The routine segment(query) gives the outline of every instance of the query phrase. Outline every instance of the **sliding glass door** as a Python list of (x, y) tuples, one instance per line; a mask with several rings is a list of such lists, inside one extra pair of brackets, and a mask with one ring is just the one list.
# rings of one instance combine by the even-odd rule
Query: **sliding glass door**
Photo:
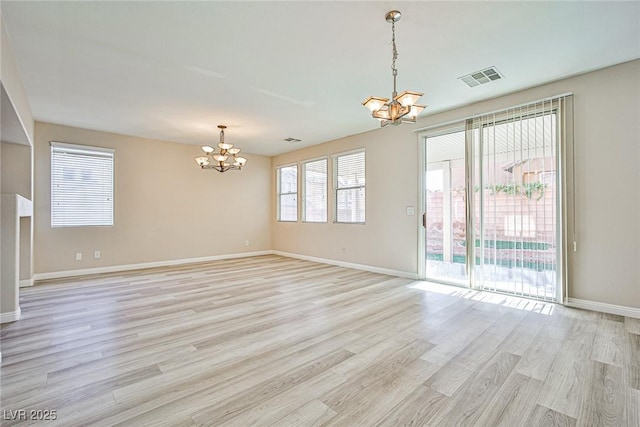
[(561, 287), (561, 213), (560, 160), (564, 99), (554, 99), (466, 120), (457, 128), (427, 134), (424, 140), (424, 233), (425, 277), (430, 280), (552, 301), (559, 300)]

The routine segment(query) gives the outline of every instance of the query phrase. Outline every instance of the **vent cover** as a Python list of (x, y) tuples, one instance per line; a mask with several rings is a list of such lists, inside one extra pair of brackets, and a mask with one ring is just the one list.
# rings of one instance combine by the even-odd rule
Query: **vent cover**
[(458, 78), (471, 87), (472, 87), (491, 82), (503, 78), (503, 76), (495, 67), (491, 67), (483, 70), (481, 70)]
[(299, 139), (288, 137), (290, 138), (285, 138), (284, 141), (294, 143), (301, 142), (301, 140)]

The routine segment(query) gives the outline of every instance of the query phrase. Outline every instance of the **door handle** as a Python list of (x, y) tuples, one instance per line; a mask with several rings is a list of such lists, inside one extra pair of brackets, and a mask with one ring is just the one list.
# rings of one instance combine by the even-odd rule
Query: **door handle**
[(426, 213), (423, 213), (422, 218), (422, 224), (425, 229), (426, 227)]

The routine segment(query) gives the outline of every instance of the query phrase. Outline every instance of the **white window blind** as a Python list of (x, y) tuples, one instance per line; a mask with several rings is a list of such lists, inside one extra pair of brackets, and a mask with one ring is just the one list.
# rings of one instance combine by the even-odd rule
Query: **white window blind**
[(321, 160), (310, 161), (303, 164), (303, 177), (304, 207), (303, 220), (307, 222), (327, 222), (327, 159), (319, 159)]
[(105, 148), (51, 142), (51, 227), (101, 226), (112, 226), (114, 222), (113, 211), (114, 171), (114, 150)]
[(474, 205), (475, 239), (475, 279), (479, 288), (548, 300), (560, 300), (562, 275), (558, 270), (561, 265), (561, 250), (562, 205), (559, 192), (561, 185), (558, 166), (564, 162), (562, 147), (568, 127), (567, 110), (571, 105), (571, 96), (559, 96), (469, 119), (467, 123), (468, 132), (475, 156), (473, 165), (475, 186)]
[(291, 165), (289, 166), (284, 166), (277, 169), (278, 197), (278, 221), (284, 221), (297, 222), (297, 165)]
[(334, 159), (334, 163), (335, 177), (334, 181), (335, 193), (335, 221), (339, 223), (365, 223), (365, 151), (338, 155)]

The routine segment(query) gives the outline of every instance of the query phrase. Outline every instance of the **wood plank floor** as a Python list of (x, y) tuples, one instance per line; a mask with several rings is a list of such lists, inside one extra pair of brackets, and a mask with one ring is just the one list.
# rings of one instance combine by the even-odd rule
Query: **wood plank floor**
[[(1, 391), (2, 425), (127, 426), (171, 425), (280, 426), (416, 426), (640, 426), (640, 320), (580, 310), (499, 295), (466, 290), (276, 256), (265, 256), (52, 281), (21, 290), (22, 321), (1, 325)], [(35, 422), (29, 410), (55, 410), (56, 420)]]

